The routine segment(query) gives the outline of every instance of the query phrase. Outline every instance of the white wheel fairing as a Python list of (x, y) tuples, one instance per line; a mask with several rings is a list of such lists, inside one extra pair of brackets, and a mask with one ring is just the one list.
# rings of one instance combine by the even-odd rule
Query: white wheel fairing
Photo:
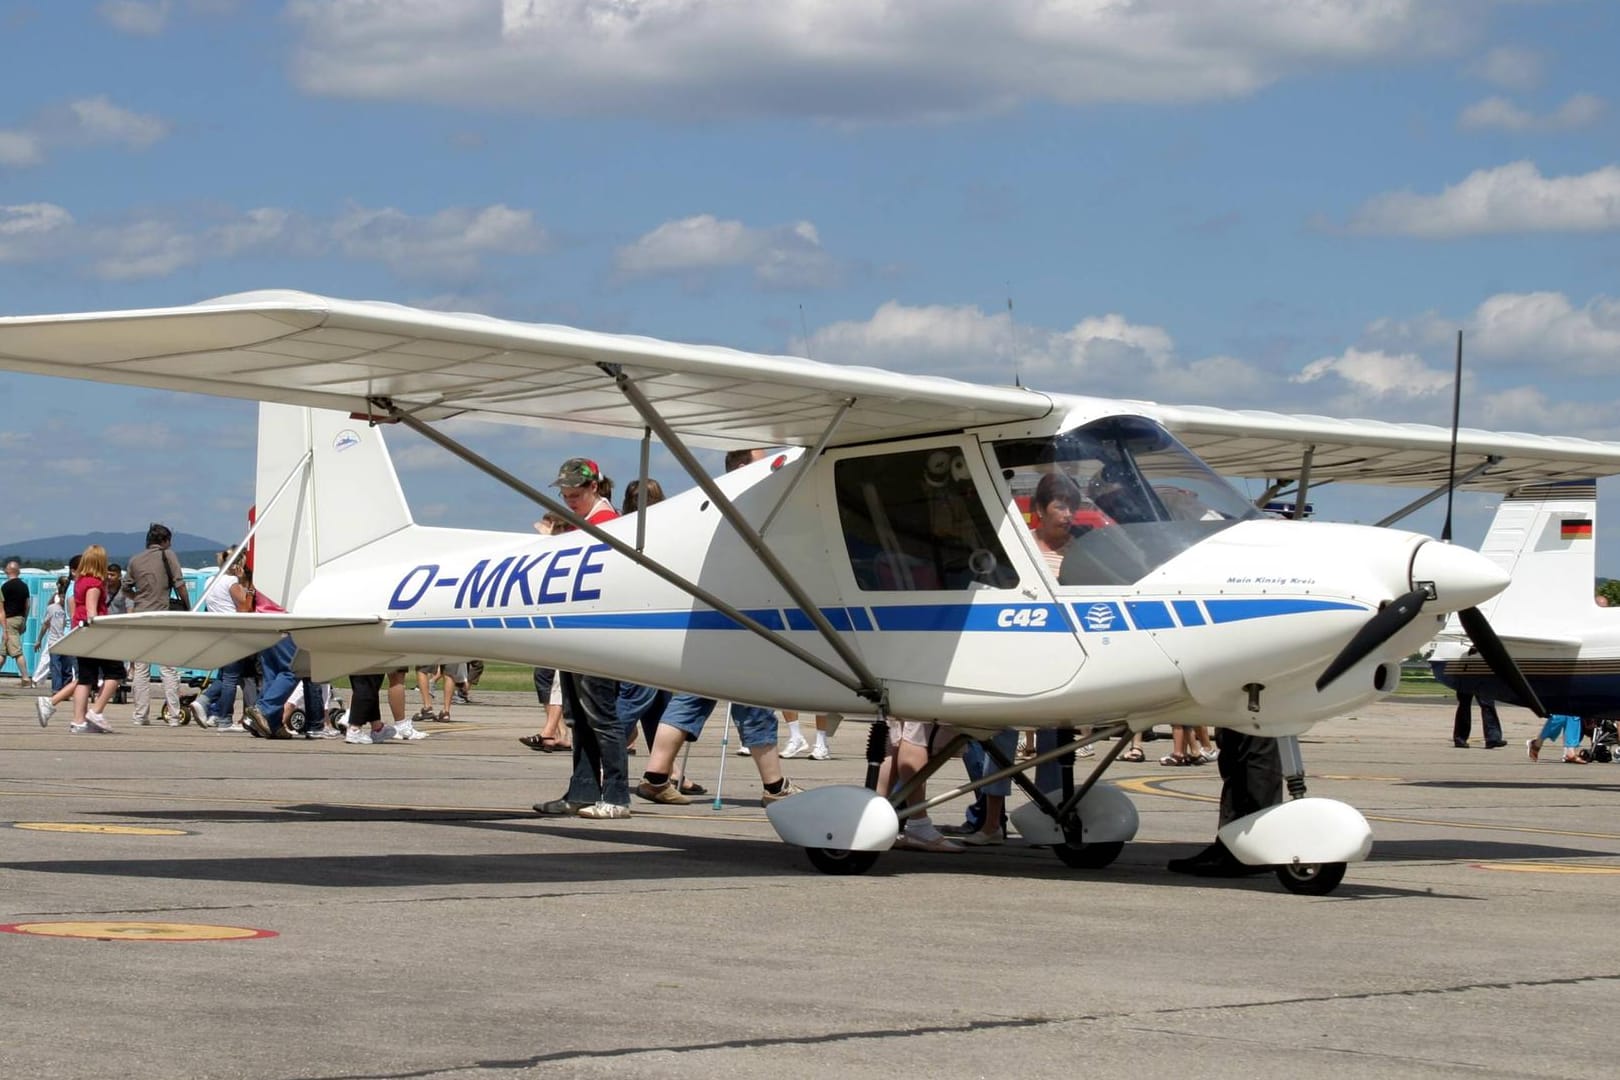
[(855, 851), (886, 851), (892, 847), (899, 830), (898, 816), (888, 801), (866, 788), (849, 785), (836, 785), (808, 790), (766, 807), (767, 817), (780, 838), (788, 843), (803, 847)]
[(1367, 858), (1372, 844), (1371, 829), (1365, 818), (1351, 806), (1335, 800), (1320, 798), (1305, 798), (1266, 808), (1231, 822), (1218, 830), (1218, 837), (1240, 862), (1249, 865), (1275, 865), (1360, 862)]

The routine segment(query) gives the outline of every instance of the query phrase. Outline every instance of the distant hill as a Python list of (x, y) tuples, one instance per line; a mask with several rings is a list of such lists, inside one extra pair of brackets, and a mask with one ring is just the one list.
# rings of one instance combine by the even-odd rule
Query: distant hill
[[(65, 565), (70, 557), (81, 553), (92, 543), (101, 545), (107, 550), (110, 561), (127, 564), (129, 557), (144, 549), (146, 533), (142, 531), (120, 533), (98, 532), (57, 536), (0, 544), (0, 560), (16, 558), (26, 566), (49, 568)], [(171, 545), (183, 566), (189, 568), (216, 566), (218, 551), (231, 545), (194, 534), (175, 532)]]

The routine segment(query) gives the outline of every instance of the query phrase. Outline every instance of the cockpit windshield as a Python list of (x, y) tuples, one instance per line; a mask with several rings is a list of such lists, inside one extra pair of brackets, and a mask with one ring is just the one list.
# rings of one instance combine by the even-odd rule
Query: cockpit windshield
[(1261, 517), (1260, 512), (1156, 422), (1140, 416), (1110, 416), (1051, 437), (1002, 441), (993, 444), (999, 466), (1031, 529), (1031, 539), (1060, 586), (1124, 585), (1136, 582), (1167, 561), (1236, 521)]

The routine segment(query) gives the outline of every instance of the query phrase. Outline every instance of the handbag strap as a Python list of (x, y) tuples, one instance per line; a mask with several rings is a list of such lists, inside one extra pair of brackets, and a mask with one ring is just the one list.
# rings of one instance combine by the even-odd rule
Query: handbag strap
[(161, 557), (169, 583), (170, 592), (174, 593), (178, 593), (178, 588), (173, 570), (168, 560), (171, 552), (170, 549), (159, 549)]

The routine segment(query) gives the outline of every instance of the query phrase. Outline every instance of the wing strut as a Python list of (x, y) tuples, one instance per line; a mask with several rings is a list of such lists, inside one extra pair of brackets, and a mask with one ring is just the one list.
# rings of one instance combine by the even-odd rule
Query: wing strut
[(1374, 524), (1378, 527), (1387, 527), (1429, 504), (1448, 492), (1465, 484), (1501, 461), (1499, 456), (1491, 455), (1456, 478), (1455, 482), (1438, 487), (1397, 510)]
[[(861, 696), (882, 707), (883, 692), (878, 679), (832, 625), (799, 583), (768, 547), (760, 535), (719, 488), (686, 446), (619, 364), (599, 363), (602, 370), (614, 378), (616, 385), (677, 460), (751, 549), (764, 567), (784, 588), (823, 637), (859, 680), (859, 686), (840, 680)], [(850, 406), (846, 403), (835, 418), (840, 419)]]
[[(883, 693), (876, 679), (862, 666), (850, 665), (856, 677), (830, 664), (765, 626), (701, 586), (686, 579), (646, 556), (635, 548), (573, 513), (567, 506), (430, 426), (386, 397), (372, 397), (367, 400), (371, 406), (566, 521), (574, 527), (623, 555), (631, 561), (704, 603), (853, 692), (881, 706)], [(732, 509), (730, 503), (722, 498), (716, 501), (727, 509)], [(835, 647), (844, 645), (833, 630)]]
[(820, 456), (857, 399), (852, 397), (844, 401), (812, 449), (801, 458), (790, 481), (758, 529), (761, 538), (767, 532), (778, 513), (807, 477), (813, 464)]

